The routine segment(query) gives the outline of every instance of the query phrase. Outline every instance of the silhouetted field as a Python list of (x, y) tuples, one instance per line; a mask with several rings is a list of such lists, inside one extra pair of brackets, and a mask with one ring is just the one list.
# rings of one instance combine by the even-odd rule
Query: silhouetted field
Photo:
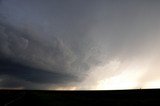
[(38, 105), (45, 106), (57, 106), (76, 105), (74, 106), (81, 105), (102, 105), (100, 104), (113, 105), (124, 106), (124, 105), (128, 106), (147, 105), (155, 105), (160, 104), (160, 90), (158, 89), (146, 89), (144, 90), (140, 89), (138, 90), (121, 90), (101, 91), (55, 91), (35, 90), (1, 90), (0, 93), (0, 106), (14, 106), (12, 105), (19, 106), (29, 106), (33, 105), (40, 106)]

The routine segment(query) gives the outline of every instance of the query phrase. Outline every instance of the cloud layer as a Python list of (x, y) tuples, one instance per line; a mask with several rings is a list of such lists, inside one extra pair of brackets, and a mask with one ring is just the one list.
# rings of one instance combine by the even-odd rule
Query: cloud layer
[(133, 82), (136, 81), (140, 82), (133, 87), (145, 86), (148, 81), (152, 81), (155, 77), (147, 78), (151, 72), (158, 80), (158, 78), (154, 73), (158, 73), (159, 68), (157, 60), (159, 59), (159, 44), (160, 38), (159, 34), (160, 22), (159, 7), (160, 9), (160, 2), (156, 1), (140, 1), (124, 0), (120, 1), (104, 0), (99, 1), (97, 0), (53, 0), (37, 0), (1, 0), (0, 3), (0, 87), (3, 88), (37, 89), (62, 89), (66, 87), (66, 89), (72, 88), (77, 89), (102, 89), (97, 87), (97, 85), (100, 81), (106, 84), (112, 84), (116, 81), (113, 81), (115, 77), (121, 79), (129, 77), (134, 73), (133, 68), (137, 74), (133, 75), (136, 79), (129, 79)]
[[(66, 11), (71, 15), (66, 14), (66, 18), (63, 17), (56, 22), (57, 19), (45, 19), (48, 18), (52, 18), (58, 15), (53, 14), (50, 16), (48, 12), (46, 17), (43, 17), (45, 13), (42, 10), (43, 8), (47, 10), (49, 8), (46, 8), (49, 3), (44, 7), (43, 7), (42, 2), (30, 1), (23, 1), (27, 4), (23, 4), (23, 2), (14, 0), (16, 1), (2, 1), (1, 6), (1, 10), (0, 37), (0, 51), (1, 67), (0, 65), (1, 76), (5, 76), (7, 77), (2, 77), (1, 86), (3, 88), (7, 87), (11, 88), (17, 87), (22, 87), (28, 89), (47, 89), (48, 86), (66, 85), (81, 81), (85, 76), (91, 65), (99, 63), (96, 56), (98, 52), (94, 50), (92, 39), (89, 39), (86, 34), (87, 32), (88, 26), (90, 26), (90, 21), (88, 21), (88, 18), (81, 16), (83, 24), (78, 20), (74, 20), (79, 17), (75, 14), (79, 9), (72, 13), (71, 14), (70, 10), (75, 7), (64, 7), (70, 9)], [(64, 15), (66, 10), (59, 8), (62, 6), (67, 4), (60, 3), (55, 1), (54, 2), (48, 1), (55, 5), (54, 3), (58, 3), (60, 7), (58, 7), (57, 12), (64, 11), (63, 14)], [(25, 6), (16, 8), (14, 2)], [(18, 8), (22, 8), (27, 11), (25, 15)], [(38, 6), (41, 10), (32, 11)], [(34, 12), (40, 12), (35, 18)], [(36, 7), (33, 7), (34, 3), (38, 3)], [(56, 12), (55, 7), (51, 9)], [(21, 17), (22, 13), (25, 17)], [(68, 4), (73, 5), (72, 2)], [(31, 11), (28, 7), (32, 8)], [(61, 14), (57, 17), (60, 18)], [(13, 8), (13, 11), (9, 10)], [(53, 20), (54, 22), (49, 23)], [(20, 18), (17, 20), (18, 16)]]

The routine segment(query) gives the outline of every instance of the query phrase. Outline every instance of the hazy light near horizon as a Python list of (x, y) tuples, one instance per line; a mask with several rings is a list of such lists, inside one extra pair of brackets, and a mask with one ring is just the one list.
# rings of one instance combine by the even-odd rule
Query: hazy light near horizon
[(155, 53), (153, 54), (147, 54), (146, 56), (144, 55), (140, 57), (136, 58), (134, 58), (131, 60), (123, 61), (122, 63), (119, 59), (115, 59), (111, 61), (107, 64), (93, 68), (93, 73), (90, 73), (90, 77), (84, 81), (86, 85), (85, 85), (86, 87), (88, 83), (88, 88), (85, 89), (98, 90), (116, 90), (135, 89), (143, 89), (158, 88), (160, 87), (159, 83), (160, 79), (159, 74), (160, 76), (159, 69), (159, 62), (157, 62), (157, 57), (158, 59), (159, 54)]
[[(155, 56), (145, 57), (139, 58), (124, 62), (122, 62), (118, 59), (117, 58), (113, 60), (108, 63), (101, 65), (103, 66), (94, 67), (91, 69), (90, 74), (83, 82), (76, 86), (68, 86), (64, 87), (62, 86), (58, 87), (55, 89), (53, 90), (117, 90), (136, 89), (143, 89), (158, 88), (160, 87), (159, 83), (160, 79), (158, 78), (154, 79), (154, 75), (160, 73), (150, 74), (150, 70), (156, 65), (153, 65), (155, 61), (156, 56), (154, 55)], [(155, 72), (157, 71), (152, 71)], [(146, 80), (143, 80), (144, 79)]]

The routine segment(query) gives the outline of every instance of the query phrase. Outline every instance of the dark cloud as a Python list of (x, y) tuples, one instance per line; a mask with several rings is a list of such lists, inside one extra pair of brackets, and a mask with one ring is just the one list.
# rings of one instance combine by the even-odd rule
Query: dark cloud
[(2, 75), (5, 74), (3, 75), (8, 75), (15, 76), (20, 79), (25, 79), (23, 80), (39, 83), (57, 83), (64, 82), (70, 79), (74, 79), (74, 76), (69, 75), (62, 73), (58, 73), (54, 72), (54, 69), (53, 72), (47, 72), (49, 71), (33, 68), (31, 68), (24, 65), (22, 65), (18, 63), (12, 62), (6, 59), (1, 59), (0, 64), (1, 70), (0, 74)]
[[(60, 84), (64, 85), (68, 83), (79, 81), (79, 77), (71, 73), (67, 73), (68, 67), (65, 67), (67, 61), (71, 61), (66, 57), (68, 56), (64, 57), (65, 56), (64, 52), (65, 48), (64, 48), (60, 45), (58, 41), (53, 39), (53, 44), (55, 45), (46, 45), (37, 40), (32, 39), (32, 37), (25, 32), (23, 32), (19, 31), (12, 27), (1, 23), (0, 26), (0, 76), (5, 76), (7, 77), (2, 77), (1, 87), (4, 88), (4, 87), (15, 88), (18, 86), (29, 89), (37, 89), (41, 87), (45, 89), (46, 86), (51, 85)], [(42, 87), (42, 85), (46, 85), (44, 86)]]
[[(53, 84), (60, 84), (65, 85), (68, 83), (76, 82), (80, 80), (80, 76), (82, 76), (83, 72), (83, 71), (87, 71), (89, 68), (88, 64), (84, 62), (83, 58), (86, 56), (77, 57), (75, 53), (71, 53), (74, 52), (67, 48), (65, 48), (65, 45), (61, 43), (61, 41), (54, 39), (53, 40), (52, 45), (47, 45), (41, 41), (35, 40), (29, 35), (23, 32), (18, 31), (13, 28), (3, 24), (1, 24), (0, 31), (1, 36), (0, 37), (0, 75), (6, 75), (10, 77), (15, 77), (11, 79), (19, 79), (17, 80), (13, 80), (8, 79), (1, 82), (1, 85), (9, 87), (10, 86), (18, 85), (18, 84), (25, 88), (38, 88), (40, 84), (44, 85)], [(76, 71), (81, 70), (81, 72), (76, 72)], [(22, 80), (22, 82), (18, 81), (19, 80)], [(81, 68), (80, 70), (79, 68), (80, 66)], [(32, 84), (29, 83), (34, 83)]]
[[(54, 1), (53, 5), (57, 6), (56, 4), (58, 3), (58, 7), (52, 7), (53, 12), (58, 14), (53, 14), (51, 15), (42, 11), (42, 8), (47, 9), (46, 6), (43, 7), (42, 3), (31, 1), (24, 4), (20, 1), (16, 2), (24, 5), (25, 17), (21, 17), (22, 13), (17, 12), (13, 14), (11, 13), (7, 13), (9, 8), (8, 7), (12, 1), (8, 2), (4, 2), (0, 5), (4, 6), (1, 11), (0, 36), (0, 75), (5, 75), (13, 78), (12, 80), (8, 79), (3, 80), (1, 87), (13, 87), (15, 82), (15, 87), (19, 85), (20, 86), (26, 88), (40, 88), (44, 89), (52, 85), (66, 85), (81, 81), (85, 77), (87, 72), (93, 64), (97, 64), (101, 61), (98, 61), (96, 56), (98, 52), (94, 48), (94, 44), (90, 38), (86, 35), (91, 25), (92, 19), (85, 17), (86, 11), (80, 11), (80, 5), (76, 10), (73, 2), (59, 2)], [(34, 8), (34, 3), (38, 3), (36, 7), (41, 9), (40, 11)], [(84, 10), (87, 8), (85, 3), (82, 2), (79, 4), (84, 5)], [(34, 12), (40, 12), (35, 19)], [(62, 9), (63, 5), (70, 5), (74, 7), (67, 6)], [(28, 10), (28, 6), (32, 8), (32, 10)], [(58, 13), (62, 13), (66, 17), (61, 17), (62, 14)], [(9, 15), (11, 15), (13, 19), (10, 19)], [(45, 13), (48, 16), (43, 17)], [(60, 19), (53, 17), (55, 16), (59, 17)], [(15, 7), (15, 11), (19, 8)], [(16, 20), (19, 16), (20, 20)], [(43, 23), (44, 19), (47, 23)], [(17, 14), (16, 18), (13, 17)], [(50, 4), (46, 2), (48, 6)]]

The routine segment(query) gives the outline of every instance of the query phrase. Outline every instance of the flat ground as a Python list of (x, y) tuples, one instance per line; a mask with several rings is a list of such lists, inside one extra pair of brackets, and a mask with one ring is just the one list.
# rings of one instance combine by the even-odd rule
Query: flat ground
[(127, 90), (99, 91), (53, 91), (33, 90), (0, 90), (0, 106), (14, 106), (12, 105), (19, 106), (29, 106), (34, 105), (39, 106), (61, 106), (76, 105), (74, 106), (81, 105), (102, 105), (100, 104), (113, 105), (124, 106), (124, 105), (128, 106), (147, 105), (155, 105), (160, 104), (160, 89), (148, 89), (144, 90), (140, 89), (138, 90)]

